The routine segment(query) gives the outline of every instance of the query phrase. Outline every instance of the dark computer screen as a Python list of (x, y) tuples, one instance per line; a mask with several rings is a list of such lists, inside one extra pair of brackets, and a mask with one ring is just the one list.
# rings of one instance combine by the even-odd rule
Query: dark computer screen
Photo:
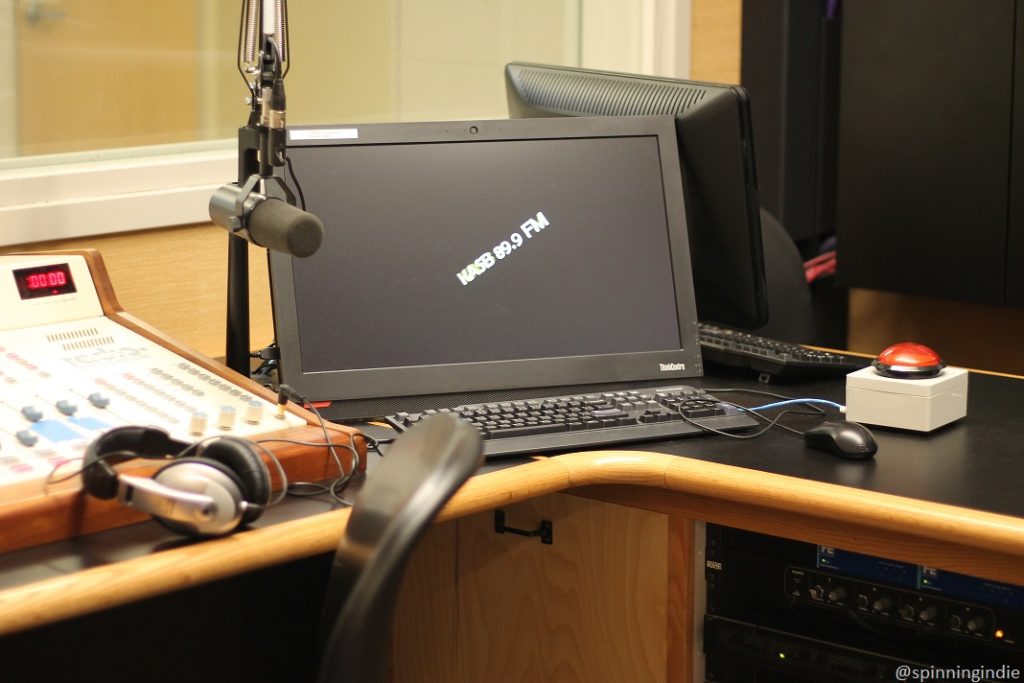
[(510, 63), (505, 70), (510, 116), (520, 117), (644, 115), (673, 115), (676, 121), (683, 177), (698, 315), (703, 320), (751, 330), (767, 322), (768, 303), (750, 117), (746, 94), (742, 87), (536, 64)]
[(697, 376), (701, 372), (682, 198), (671, 119), (651, 117), (377, 125), (289, 129), (289, 155), (310, 211), (321, 217), (327, 231), (318, 253), (303, 260), (272, 254), (271, 270), (282, 379), (314, 400), (349, 401), (348, 416), (379, 414), (366, 399), (391, 397), (397, 406), (407, 406), (409, 397)]

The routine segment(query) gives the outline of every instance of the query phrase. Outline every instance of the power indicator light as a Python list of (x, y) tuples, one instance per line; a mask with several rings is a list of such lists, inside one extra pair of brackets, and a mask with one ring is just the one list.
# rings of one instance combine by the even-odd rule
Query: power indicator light
[(1005, 637), (1005, 633), (1003, 629), (996, 629), (994, 632), (994, 638), (1001, 640)]

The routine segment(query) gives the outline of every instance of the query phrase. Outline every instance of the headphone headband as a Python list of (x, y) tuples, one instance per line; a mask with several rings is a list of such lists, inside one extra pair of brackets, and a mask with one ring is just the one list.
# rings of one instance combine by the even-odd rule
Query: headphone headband
[(171, 438), (166, 431), (157, 428), (134, 426), (124, 426), (111, 429), (89, 444), (83, 459), (83, 486), (88, 493), (102, 499), (111, 499), (116, 497), (118, 489), (117, 474), (114, 465), (133, 458), (160, 459), (169, 459), (188, 448), (189, 444)]
[[(166, 431), (152, 427), (126, 426), (111, 429), (93, 441), (85, 451), (82, 475), (84, 490), (90, 495), (103, 499), (115, 499), (138, 510), (150, 513), (165, 526), (177, 532), (195, 536), (213, 536), (231, 532), (239, 526), (255, 521), (261, 514), (271, 494), (270, 477), (265, 465), (251, 443), (243, 439), (226, 436), (202, 442), (194, 455), (182, 456), (193, 444), (172, 439)], [(151, 478), (119, 475), (114, 466), (133, 457), (168, 461)]]

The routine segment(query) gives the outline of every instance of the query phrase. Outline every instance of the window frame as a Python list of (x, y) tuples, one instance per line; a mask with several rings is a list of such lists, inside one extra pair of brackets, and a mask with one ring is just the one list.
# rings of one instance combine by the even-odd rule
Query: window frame
[(5, 246), (196, 223), (209, 223), (208, 202), (213, 192), (224, 183), (234, 180), (237, 163), (236, 142), (226, 139), (213, 145), (172, 145), (123, 151), (119, 159), (115, 153), (23, 158), (21, 165), (0, 171), (0, 246)]
[[(209, 224), (208, 201), (217, 187), (236, 178), (237, 154), (234, 139), (194, 143), (38, 157), (18, 157), (0, 163), (0, 247), (180, 225)], [(581, 57), (584, 66), (685, 77), (689, 75), (690, 0), (582, 0)], [(635, 40), (622, 40), (621, 29), (629, 20), (637, 27)]]

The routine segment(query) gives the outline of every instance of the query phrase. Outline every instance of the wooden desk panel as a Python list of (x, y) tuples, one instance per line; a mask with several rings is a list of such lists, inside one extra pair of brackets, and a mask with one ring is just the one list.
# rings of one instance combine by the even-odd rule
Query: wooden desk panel
[[(585, 485), (582, 494), (631, 507), (669, 513), (675, 530), (684, 519), (707, 520), (747, 529), (787, 536), (1024, 585), (1024, 520), (794, 478), (654, 453), (604, 451), (560, 456), (477, 477), (467, 483), (440, 515), (440, 520), (449, 520)], [(172, 591), (184, 587), (333, 550), (348, 514), (343, 510), (308, 517), (219, 539), (34, 583), (0, 592), (0, 635)], [(672, 593), (685, 596), (687, 587), (676, 585)]]

